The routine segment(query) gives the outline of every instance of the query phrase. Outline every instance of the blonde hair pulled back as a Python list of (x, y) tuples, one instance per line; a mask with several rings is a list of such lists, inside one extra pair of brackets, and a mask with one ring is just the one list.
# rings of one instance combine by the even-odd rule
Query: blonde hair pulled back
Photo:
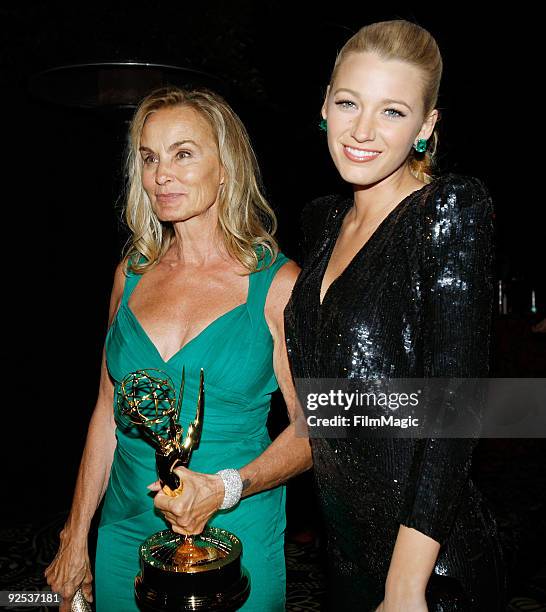
[[(338, 53), (330, 79), (330, 87), (334, 83), (339, 67), (346, 56), (351, 53), (369, 52), (377, 54), (382, 60), (397, 60), (406, 62), (420, 69), (422, 73), (423, 118), (427, 117), (437, 104), (443, 65), (441, 55), (436, 41), (428, 31), (417, 24), (404, 20), (390, 20), (367, 25), (358, 30), (345, 44)], [(408, 160), (409, 170), (415, 178), (427, 184), (434, 180), (435, 157), (438, 147), (438, 135), (436, 125), (424, 153), (419, 153), (412, 147)]]

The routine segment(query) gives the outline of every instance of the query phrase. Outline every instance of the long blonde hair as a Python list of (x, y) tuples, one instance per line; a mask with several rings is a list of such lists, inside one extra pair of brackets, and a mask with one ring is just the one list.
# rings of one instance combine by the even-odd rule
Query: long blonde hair
[[(157, 217), (142, 184), (142, 161), (139, 149), (144, 124), (151, 114), (164, 108), (189, 106), (200, 114), (211, 127), (218, 149), (220, 162), (225, 169), (225, 181), (219, 194), (218, 217), (218, 228), (227, 252), (251, 272), (257, 271), (260, 260), (264, 259), (265, 251), (269, 251), (271, 263), (275, 260), (279, 249), (274, 237), (277, 227), (277, 220), (274, 212), (263, 195), (260, 170), (247, 131), (238, 116), (221, 96), (207, 89), (191, 90), (169, 87), (156, 90), (147, 96), (140, 104), (136, 110), (129, 128), (129, 139), (126, 158), (126, 174), (127, 184), (124, 208), (124, 216), (131, 233), (125, 249), (125, 257), (129, 258), (131, 272), (141, 273), (154, 266), (167, 251), (175, 239), (175, 233), (171, 223), (162, 222)], [(138, 255), (143, 255), (147, 260), (138, 264)]]
[[(436, 41), (428, 31), (417, 24), (404, 20), (392, 20), (374, 23), (363, 27), (350, 38), (338, 53), (330, 79), (330, 87), (333, 83), (341, 63), (349, 53), (360, 52), (372, 52), (385, 60), (398, 60), (408, 62), (422, 71), (424, 118), (436, 107), (437, 103), (443, 65), (441, 55)], [(423, 153), (419, 153), (412, 147), (408, 162), (410, 171), (414, 177), (423, 182), (429, 183), (434, 179), (433, 172), (438, 144), (438, 135), (436, 126), (427, 143), (427, 150)]]

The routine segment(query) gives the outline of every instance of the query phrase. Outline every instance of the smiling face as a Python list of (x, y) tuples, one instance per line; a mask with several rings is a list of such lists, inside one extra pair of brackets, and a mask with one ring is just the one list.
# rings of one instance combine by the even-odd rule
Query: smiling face
[(161, 221), (177, 222), (186, 220), (204, 213), (217, 203), (221, 185), (224, 181), (224, 174), (219, 157), (218, 148), (211, 128), (204, 118), (195, 110), (189, 106), (166, 107), (154, 112), (147, 118), (142, 131), (140, 143), (140, 153), (143, 161), (142, 174), (142, 184), (149, 198), (155, 213)]
[(366, 185), (378, 182), (397, 171), (403, 170), (412, 146), (420, 138), (428, 139), (432, 133), (437, 116), (437, 110), (432, 111), (427, 118), (423, 116), (422, 73), (418, 68), (406, 62), (395, 60), (383, 60), (377, 54), (365, 52), (352, 52), (342, 60), (333, 83), (328, 88), (321, 115), (327, 119), (328, 146), (335, 165), (343, 179), (355, 185)]

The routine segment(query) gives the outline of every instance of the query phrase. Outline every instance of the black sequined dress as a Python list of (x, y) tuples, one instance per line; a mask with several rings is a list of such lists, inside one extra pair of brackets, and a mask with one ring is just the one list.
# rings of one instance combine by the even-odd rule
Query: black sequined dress
[[(353, 197), (330, 196), (310, 202), (302, 216), (307, 256), (285, 312), (286, 341), (293, 375), (297, 378), (413, 378), (436, 377), (473, 378), (487, 376), (491, 309), (493, 293), (491, 274), (492, 240), (492, 201), (481, 180), (449, 172), (412, 193), (391, 211), (340, 276), (332, 282), (320, 305), (321, 282), (344, 217), (353, 203)], [(495, 520), (469, 475), (474, 439), (312, 439), (315, 479), (328, 539), (330, 605), (333, 610), (374, 610), (383, 598), (385, 580), (400, 524), (416, 529), (442, 544), (427, 590), (429, 611), (475, 610), (491, 612), (504, 609), (505, 575)]]

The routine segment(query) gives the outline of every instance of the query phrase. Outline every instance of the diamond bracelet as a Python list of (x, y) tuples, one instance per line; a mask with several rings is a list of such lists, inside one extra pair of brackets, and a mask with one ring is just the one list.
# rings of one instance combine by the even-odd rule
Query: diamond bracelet
[(229, 509), (238, 503), (241, 497), (243, 486), (242, 479), (237, 469), (225, 469), (217, 472), (217, 473), (222, 479), (224, 486), (224, 499), (219, 509)]

